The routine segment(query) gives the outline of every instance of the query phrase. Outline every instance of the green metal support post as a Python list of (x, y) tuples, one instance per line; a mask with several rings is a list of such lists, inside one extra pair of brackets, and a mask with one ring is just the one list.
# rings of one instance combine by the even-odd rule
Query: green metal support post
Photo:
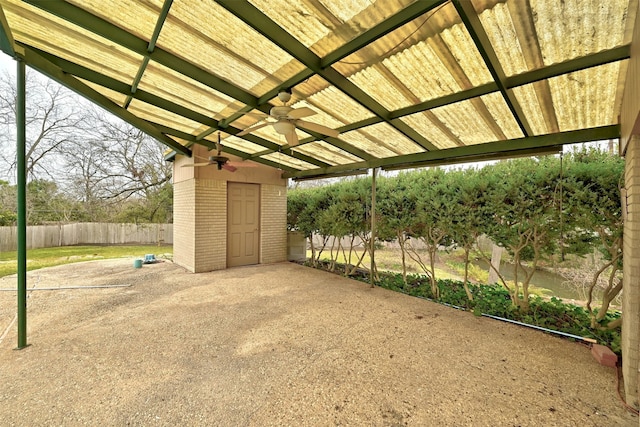
[(371, 211), (371, 228), (370, 251), (371, 260), (370, 271), (370, 280), (372, 289), (375, 285), (375, 250), (376, 228), (376, 217), (375, 213), (376, 207), (376, 179), (377, 169), (372, 167), (372, 188)]
[(17, 140), (16, 144), (17, 150), (17, 247), (17, 313), (18, 341), (17, 349), (27, 348), (26, 280), (27, 266), (26, 229), (26, 147), (26, 76), (25, 63), (21, 60), (17, 60), (17, 95), (16, 106)]

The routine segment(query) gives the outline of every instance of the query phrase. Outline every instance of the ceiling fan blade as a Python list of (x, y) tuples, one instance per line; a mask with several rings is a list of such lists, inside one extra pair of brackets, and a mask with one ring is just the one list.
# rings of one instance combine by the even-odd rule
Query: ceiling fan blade
[(340, 132), (322, 125), (315, 123), (302, 120), (296, 120), (295, 125), (303, 129), (307, 129), (324, 135), (337, 138), (339, 136)]
[(237, 168), (227, 163), (225, 163), (221, 165), (222, 168), (231, 172), (235, 172), (237, 169)]
[(258, 167), (257, 163), (245, 161), (229, 161), (225, 164), (238, 168), (249, 167)]
[(305, 117), (311, 116), (317, 114), (317, 112), (307, 107), (303, 107), (301, 108), (295, 109), (291, 111), (287, 114), (288, 117), (294, 119), (299, 119)]
[(265, 122), (248, 128), (236, 134), (236, 136), (242, 136), (250, 133), (256, 130), (269, 125), (272, 123), (268, 122)]
[(293, 131), (286, 134), (285, 133), (285, 137), (289, 146), (290, 147), (294, 147), (298, 145), (299, 144), (299, 140), (297, 135), (295, 131)]
[(212, 163), (196, 163), (192, 164), (183, 165), (180, 167), (198, 167), (207, 166), (211, 164)]
[(269, 114), (264, 113), (246, 112), (247, 113), (243, 113), (243, 115), (260, 119), (264, 119), (270, 116), (267, 115)]

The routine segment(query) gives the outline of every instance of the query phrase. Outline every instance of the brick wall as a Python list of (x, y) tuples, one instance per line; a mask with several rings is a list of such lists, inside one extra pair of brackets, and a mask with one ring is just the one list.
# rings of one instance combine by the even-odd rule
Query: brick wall
[(191, 206), (195, 211), (195, 215), (193, 227), (195, 227), (195, 265), (194, 272), (203, 272), (222, 269), (226, 269), (226, 242), (227, 234), (226, 230), (227, 196), (227, 182), (220, 180), (208, 180), (198, 179), (195, 184), (196, 190), (195, 206)]
[(204, 272), (226, 268), (226, 181), (189, 179), (174, 184), (174, 262), (192, 272)]
[[(174, 184), (174, 262), (195, 273), (217, 270), (226, 268), (227, 234), (226, 225), (227, 203), (227, 180), (188, 179)], [(260, 263), (269, 263), (285, 261), (287, 257), (286, 204), (286, 185), (261, 184), (260, 201), (261, 222), (260, 249)]]
[(287, 257), (287, 242), (286, 219), (287, 208), (286, 197), (286, 187), (282, 186), (263, 184), (261, 187), (261, 212), (260, 263), (269, 263), (286, 261)]
[(632, 136), (628, 144), (625, 159), (626, 216), (624, 223), (624, 254), (623, 273), (624, 279), (623, 297), (622, 352), (625, 392), (627, 403), (638, 407), (639, 378), (638, 371), (639, 367), (640, 337), (640, 136)]
[(173, 209), (174, 223), (174, 253), (173, 258), (175, 263), (184, 267), (188, 270), (193, 272), (195, 269), (195, 230), (193, 226), (195, 222), (195, 212), (193, 208), (195, 201), (195, 180), (192, 179), (174, 183), (174, 205)]

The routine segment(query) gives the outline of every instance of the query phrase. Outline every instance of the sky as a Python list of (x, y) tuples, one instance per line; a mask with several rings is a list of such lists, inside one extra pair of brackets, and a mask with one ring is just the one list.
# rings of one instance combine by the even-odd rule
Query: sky
[(11, 69), (15, 74), (16, 64), (15, 60), (14, 59), (0, 51), (0, 70), (6, 70)]

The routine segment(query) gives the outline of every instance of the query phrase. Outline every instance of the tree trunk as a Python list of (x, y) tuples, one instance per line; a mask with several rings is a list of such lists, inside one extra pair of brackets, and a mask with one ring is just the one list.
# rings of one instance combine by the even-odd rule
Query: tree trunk
[(402, 270), (402, 272), (403, 282), (405, 286), (407, 285), (407, 281), (406, 258), (405, 249), (406, 237), (404, 233), (399, 231), (397, 233), (397, 237), (401, 252)]
[(495, 244), (492, 247), (492, 254), (490, 262), (489, 273), (487, 284), (497, 283), (499, 279), (499, 274), (498, 274), (500, 266), (502, 254), (503, 252), (503, 248)]
[(468, 276), (469, 256), (470, 250), (469, 246), (464, 248), (465, 260), (465, 268), (463, 286), (466, 294), (469, 301), (473, 301), (473, 295), (472, 295), (468, 285)]

